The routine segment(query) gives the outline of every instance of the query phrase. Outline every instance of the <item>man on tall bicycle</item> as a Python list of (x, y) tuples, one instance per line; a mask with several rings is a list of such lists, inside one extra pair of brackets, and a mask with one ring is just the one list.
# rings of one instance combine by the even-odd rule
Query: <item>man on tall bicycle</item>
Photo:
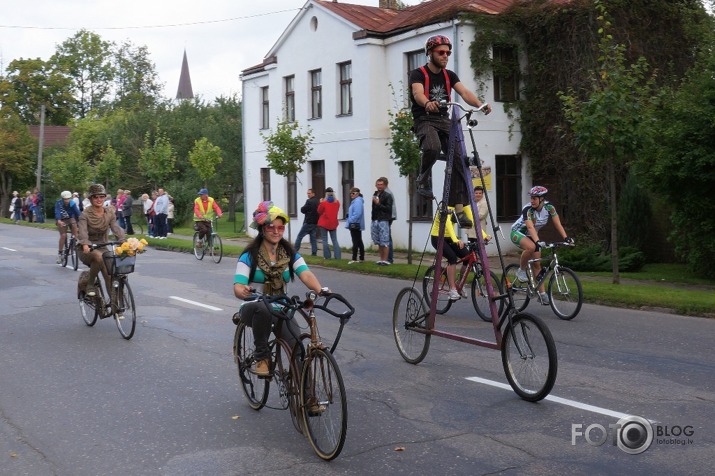
[(80, 216), (79, 209), (72, 200), (72, 193), (69, 191), (62, 191), (60, 199), (56, 201), (54, 211), (56, 223), (59, 233), (59, 243), (58, 254), (56, 263), (61, 265), (65, 245), (67, 238), (67, 223), (71, 228), (71, 233), (76, 237), (78, 233), (77, 222)]
[[(422, 153), (421, 167), (417, 180), (418, 193), (429, 198), (433, 196), (431, 188), (431, 169), (440, 156), (440, 152), (448, 153), (451, 123), (448, 108), (442, 104), (450, 101), (453, 88), (465, 102), (476, 108), (482, 107), (482, 102), (474, 93), (467, 89), (454, 72), (446, 68), (453, 47), (448, 36), (436, 35), (427, 39), (425, 46), (425, 53), (429, 60), (427, 64), (410, 72), (409, 77), (412, 110), (414, 121), (414, 130), (419, 140)], [(470, 203), (470, 192), (464, 172), (463, 158), (459, 147), (455, 147), (452, 177), (450, 188), (449, 206), (455, 207), (462, 227), (467, 228), (472, 225), (464, 214), (463, 206)], [(485, 114), (491, 113), (491, 107), (487, 104), (484, 109)]]
[(198, 197), (194, 200), (194, 216), (193, 220), (195, 225), (195, 229), (199, 232), (199, 241), (196, 246), (202, 246), (202, 239), (211, 234), (211, 222), (215, 216), (222, 217), (222, 212), (219, 206), (213, 198), (208, 195), (208, 191), (206, 188), (202, 188), (198, 193)]

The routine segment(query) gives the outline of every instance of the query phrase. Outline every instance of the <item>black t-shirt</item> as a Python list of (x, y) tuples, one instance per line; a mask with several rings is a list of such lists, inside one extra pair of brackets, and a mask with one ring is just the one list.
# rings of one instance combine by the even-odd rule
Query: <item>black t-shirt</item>
[[(449, 78), (450, 86), (450, 92), (460, 80), (456, 73), (450, 70), (443, 70), (438, 73), (433, 73), (426, 64), (423, 68), (427, 71), (429, 78), (429, 91), (425, 90), (425, 94), (430, 101), (444, 101), (449, 102), (451, 99), (447, 92), (447, 88), (444, 71), (446, 71)], [(413, 115), (415, 119), (427, 114), (423, 106), (419, 105), (416, 101), (412, 93), (412, 83), (419, 83), (425, 86), (425, 76), (422, 69), (418, 68), (411, 71), (408, 76), (410, 96)], [(444, 107), (439, 114), (444, 116), (448, 116), (448, 108)]]

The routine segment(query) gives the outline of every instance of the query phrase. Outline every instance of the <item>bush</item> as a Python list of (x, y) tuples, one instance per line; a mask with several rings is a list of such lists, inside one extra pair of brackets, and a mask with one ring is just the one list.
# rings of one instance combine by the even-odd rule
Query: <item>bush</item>
[[(590, 245), (580, 246), (559, 251), (561, 263), (576, 271), (593, 272), (611, 272), (612, 270), (610, 255), (606, 254), (599, 245), (591, 244)], [(642, 269), (646, 262), (645, 254), (639, 250), (633, 247), (624, 247), (619, 250), (619, 271), (632, 272)]]

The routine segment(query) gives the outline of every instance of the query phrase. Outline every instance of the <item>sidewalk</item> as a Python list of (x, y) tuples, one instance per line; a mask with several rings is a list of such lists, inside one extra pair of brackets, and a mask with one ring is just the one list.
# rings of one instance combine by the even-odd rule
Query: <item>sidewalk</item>
[[(500, 245), (504, 254), (505, 266), (519, 261), (519, 255), (517, 251), (510, 243), (507, 242)], [(376, 263), (379, 259), (377, 247), (367, 242), (365, 244), (365, 262), (371, 262)], [(400, 249), (394, 251), (394, 263), (404, 264), (408, 264), (408, 254), (407, 250)], [(223, 238), (223, 241), (235, 245), (245, 247), (253, 239), (246, 237), (240, 237), (238, 238)], [(347, 247), (341, 243), (341, 260), (350, 261), (352, 257), (352, 246), (350, 243)], [(498, 255), (495, 255), (488, 258), (490, 268), (501, 273), (501, 267)], [(431, 245), (428, 245), (423, 264), (429, 261), (430, 265), (434, 258), (435, 250)], [(301, 245), (299, 252), (304, 255), (310, 255), (310, 243), (306, 236)], [(418, 264), (422, 256), (422, 251), (413, 251), (411, 256), (412, 264)], [(322, 240), (318, 240), (318, 248), (317, 257), (323, 257), (323, 251)], [(191, 237), (180, 235), (173, 235), (171, 237), (191, 239)], [(493, 244), (487, 249), (491, 251), (497, 250)], [(332, 251), (330, 255), (334, 257)]]

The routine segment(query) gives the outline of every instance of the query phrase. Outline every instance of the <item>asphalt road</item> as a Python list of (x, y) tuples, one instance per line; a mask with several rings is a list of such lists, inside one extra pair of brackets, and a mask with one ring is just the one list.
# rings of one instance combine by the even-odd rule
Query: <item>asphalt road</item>
[[(193, 255), (152, 250), (141, 256), (130, 280), (137, 302), (139, 324), (134, 339), (125, 342), (109, 318), (89, 328), (82, 321), (75, 296), (77, 272), (54, 265), (57, 234), (53, 231), (0, 224), (0, 475), (317, 475), (629, 474), (710, 474), (715, 460), (713, 320), (586, 305), (574, 321), (559, 321), (548, 308), (530, 304), (529, 311), (545, 320), (555, 338), (559, 356), (559, 374), (550, 398), (536, 404), (523, 401), (507, 387), (499, 352), (433, 337), (428, 357), (416, 367), (401, 360), (390, 331), (394, 296), (409, 282), (316, 268), (321, 283), (346, 296), (358, 310), (349, 323), (336, 355), (345, 380), (349, 404), (348, 437), (341, 456), (328, 464), (315, 457), (306, 439), (294, 430), (287, 412), (267, 408), (257, 412), (248, 407), (239, 386), (231, 352), (234, 327), (230, 319), (238, 304), (231, 289), (235, 260), (197, 262)], [(627, 415), (647, 418), (654, 438), (648, 450), (630, 455), (614, 445), (611, 426)], [(490, 325), (474, 318), (467, 303), (459, 302), (438, 323), (439, 328), (485, 338), (492, 336)], [(604, 427), (609, 440), (601, 446), (589, 444), (580, 432), (590, 427), (589, 436), (595, 443)], [(333, 321), (320, 319), (321, 332), (328, 341), (338, 327)], [(302, 292), (302, 284), (295, 283), (291, 292)]]

